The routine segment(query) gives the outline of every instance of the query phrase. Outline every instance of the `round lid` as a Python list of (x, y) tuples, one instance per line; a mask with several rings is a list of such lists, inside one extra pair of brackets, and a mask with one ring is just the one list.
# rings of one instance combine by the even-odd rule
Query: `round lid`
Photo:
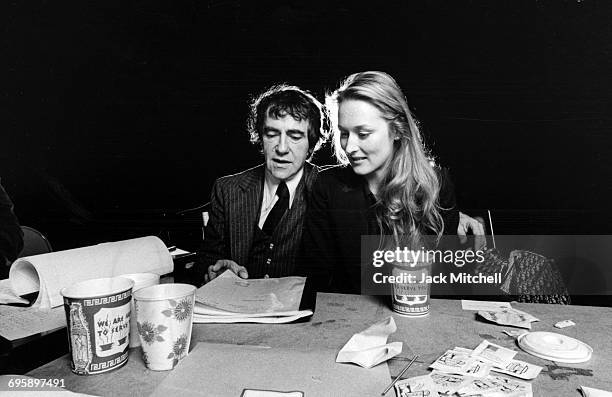
[(549, 332), (532, 332), (523, 334), (518, 339), (518, 343), (520, 347), (528, 353), (548, 360), (567, 363), (578, 363), (588, 361), (591, 357), (593, 349), (585, 343), (570, 337), (560, 334)]

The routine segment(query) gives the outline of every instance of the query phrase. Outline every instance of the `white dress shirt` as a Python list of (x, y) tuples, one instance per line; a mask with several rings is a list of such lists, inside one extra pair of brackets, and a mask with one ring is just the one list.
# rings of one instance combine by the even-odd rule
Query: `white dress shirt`
[[(276, 195), (276, 191), (280, 182), (278, 181), (275, 182), (270, 179), (266, 172), (264, 183), (262, 204), (260, 212), (260, 216), (258, 225), (260, 229), (262, 228), (268, 215), (278, 200), (278, 196)], [(291, 208), (297, 187), (303, 175), (303, 167), (292, 178), (285, 181), (289, 192), (289, 209)]]

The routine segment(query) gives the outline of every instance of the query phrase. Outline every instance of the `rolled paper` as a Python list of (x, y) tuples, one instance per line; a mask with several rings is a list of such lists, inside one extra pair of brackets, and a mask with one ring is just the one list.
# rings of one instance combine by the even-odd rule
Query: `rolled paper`
[(173, 263), (172, 258), (165, 245), (160, 239), (153, 236), (100, 244), (92, 246), (21, 258), (14, 262), (10, 270), (9, 277), (13, 291), (19, 295), (23, 295), (39, 291), (37, 299), (33, 306), (43, 309), (47, 309), (60, 306), (63, 302), (59, 291), (63, 288), (85, 280), (96, 278), (115, 277), (123, 274), (148, 272), (162, 275), (173, 271)]

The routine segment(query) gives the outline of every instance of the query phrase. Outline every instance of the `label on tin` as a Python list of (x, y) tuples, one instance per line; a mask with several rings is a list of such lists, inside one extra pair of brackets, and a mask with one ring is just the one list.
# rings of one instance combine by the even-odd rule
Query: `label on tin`
[(425, 282), (419, 282), (430, 274), (430, 266), (410, 267), (401, 267), (397, 266), (392, 269), (392, 276), (402, 276), (407, 280), (414, 280), (414, 282), (398, 283), (393, 284), (392, 306), (394, 311), (402, 314), (418, 316), (427, 314), (429, 311), (429, 306), (430, 284)]

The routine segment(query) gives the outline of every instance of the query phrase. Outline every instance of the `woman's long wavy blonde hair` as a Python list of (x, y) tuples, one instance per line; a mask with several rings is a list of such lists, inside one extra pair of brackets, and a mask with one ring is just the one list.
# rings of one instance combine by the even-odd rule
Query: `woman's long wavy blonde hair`
[(368, 71), (351, 75), (343, 81), (339, 88), (327, 97), (326, 103), (329, 109), (333, 132), (333, 141), (334, 151), (339, 162), (347, 165), (348, 159), (340, 144), (340, 134), (338, 128), (338, 106), (342, 101), (351, 99), (365, 101), (376, 107), (388, 122), (390, 132), (395, 136), (393, 156), (386, 165), (386, 171), (378, 191), (376, 210), (376, 217), (382, 233), (391, 233), (396, 244), (408, 243), (414, 246), (420, 246), (424, 234), (436, 234), (439, 240), (444, 227), (438, 204), (440, 185), (433, 163), (426, 150), (416, 121), (410, 111), (405, 97), (396, 81), (387, 73), (376, 71)]

